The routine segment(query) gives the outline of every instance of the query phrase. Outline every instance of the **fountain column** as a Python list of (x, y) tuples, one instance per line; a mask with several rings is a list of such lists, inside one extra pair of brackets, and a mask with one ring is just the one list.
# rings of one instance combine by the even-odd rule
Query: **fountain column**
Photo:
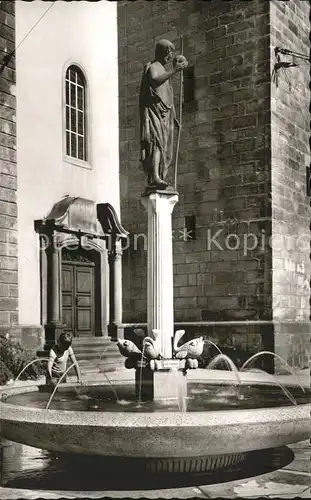
[[(141, 81), (139, 96), (140, 134), (140, 157), (147, 184), (146, 190), (142, 197), (142, 203), (148, 214), (147, 306), (148, 332), (142, 343), (141, 360), (136, 361), (140, 351), (137, 347), (136, 356), (134, 356), (135, 346), (128, 343), (120, 347), (128, 356), (127, 367), (136, 367), (136, 395), (138, 391), (138, 400), (145, 399), (170, 398), (176, 396), (176, 383), (173, 379), (177, 371), (183, 368), (179, 359), (173, 359), (173, 348), (172, 343), (174, 331), (172, 231), (172, 211), (179, 198), (176, 191), (178, 155), (181, 133), (182, 109), (182, 91), (183, 87), (182, 72), (189, 64), (183, 55), (174, 57), (175, 47), (171, 41), (163, 39), (157, 42), (155, 50), (155, 59), (145, 65)], [(180, 106), (178, 120), (175, 114), (173, 88), (170, 78), (180, 72)], [(175, 189), (167, 182), (166, 178), (171, 168)], [(174, 127), (178, 132), (176, 148), (174, 152)]]
[(120, 240), (113, 243), (113, 248), (108, 252), (109, 272), (109, 320), (108, 331), (110, 336), (115, 340), (118, 334), (118, 327), (122, 322), (122, 264), (121, 260), (122, 254), (122, 249)]
[(159, 342), (162, 359), (156, 360), (157, 366), (154, 372), (144, 361), (136, 366), (136, 394), (139, 400), (170, 399), (176, 399), (176, 376), (175, 372), (180, 366), (179, 360), (173, 360), (172, 345), (172, 340), (174, 333), (173, 277), (172, 225), (172, 214), (174, 207), (178, 200), (178, 193), (172, 190), (163, 191), (157, 190), (149, 191), (142, 197), (142, 203), (148, 212), (148, 246), (147, 269), (147, 303), (148, 335), (151, 335), (153, 329), (160, 332)]
[(178, 194), (175, 192), (157, 191), (142, 197), (142, 202), (148, 213), (148, 259), (147, 280), (148, 284), (147, 297), (148, 310), (147, 312), (149, 334), (154, 329), (161, 331), (161, 352), (164, 359), (172, 359), (172, 339), (174, 332), (173, 289), (173, 268), (172, 245), (172, 212), (176, 203), (178, 202)]

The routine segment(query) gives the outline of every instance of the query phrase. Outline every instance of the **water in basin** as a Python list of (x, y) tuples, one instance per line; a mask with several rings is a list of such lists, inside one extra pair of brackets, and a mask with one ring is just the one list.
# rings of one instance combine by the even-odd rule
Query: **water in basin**
[[(55, 410), (78, 411), (116, 412), (177, 412), (179, 405), (177, 399), (164, 399), (138, 403), (135, 397), (135, 389), (132, 384), (114, 384), (115, 394), (108, 385), (82, 387), (78, 389), (74, 387), (60, 387), (53, 399), (50, 409)], [(238, 398), (235, 388), (232, 384), (190, 383), (188, 384), (187, 399), (187, 412), (211, 411), (237, 409), (270, 408), (284, 406), (292, 406), (292, 402), (284, 393), (280, 387), (269, 384), (245, 384), (241, 385)], [(49, 396), (44, 386), (39, 391), (26, 393), (8, 397), (6, 402), (14, 405), (44, 409)], [(299, 387), (295, 386), (286, 387), (298, 404), (308, 403), (311, 399), (311, 389), (303, 393)]]

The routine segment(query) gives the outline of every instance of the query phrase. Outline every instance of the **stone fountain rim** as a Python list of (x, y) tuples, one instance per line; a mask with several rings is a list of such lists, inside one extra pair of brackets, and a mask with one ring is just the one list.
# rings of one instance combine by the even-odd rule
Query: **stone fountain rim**
[[(137, 413), (127, 412), (89, 412), (66, 410), (48, 410), (14, 405), (0, 400), (0, 421), (28, 422), (42, 424), (105, 427), (103, 428), (120, 427), (143, 428), (162, 427), (215, 427), (228, 426), (228, 416), (230, 412), (230, 425), (245, 424), (260, 424), (278, 421), (283, 422), (310, 420), (311, 402), (290, 406), (284, 406), (269, 408), (238, 409), (182, 413), (178, 411), (174, 412), (141, 412)], [(9, 396), (38, 391), (41, 384), (37, 382), (32, 385), (15, 387), (13, 386), (0, 388), (0, 393)]]

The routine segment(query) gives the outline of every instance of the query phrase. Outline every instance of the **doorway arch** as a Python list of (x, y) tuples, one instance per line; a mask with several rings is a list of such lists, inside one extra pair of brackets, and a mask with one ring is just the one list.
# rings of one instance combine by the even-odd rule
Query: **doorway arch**
[(111, 279), (115, 274), (116, 248), (122, 238), (127, 238), (128, 234), (121, 225), (113, 207), (109, 203), (100, 204), (81, 198), (66, 197), (54, 205), (48, 216), (44, 219), (35, 221), (35, 230), (39, 233), (40, 241), (44, 241), (44, 248), (40, 248), (41, 302), (41, 321), (45, 326), (46, 348), (55, 343), (60, 333), (65, 330), (71, 330), (77, 336), (108, 336), (114, 329), (109, 326), (115, 324), (115, 315), (112, 310), (111, 304), (119, 304), (117, 300), (122, 284)]

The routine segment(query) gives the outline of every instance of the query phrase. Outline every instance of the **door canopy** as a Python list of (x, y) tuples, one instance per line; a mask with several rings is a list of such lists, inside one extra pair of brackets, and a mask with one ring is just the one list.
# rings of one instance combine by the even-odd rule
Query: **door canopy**
[(55, 230), (59, 232), (74, 234), (78, 236), (88, 235), (94, 238), (106, 239), (109, 236), (113, 236), (116, 241), (127, 237), (129, 233), (124, 229), (113, 206), (108, 203), (104, 203), (96, 204), (94, 201), (79, 197), (66, 196), (55, 204), (49, 213), (45, 218), (35, 221), (35, 230), (39, 233), (49, 232)]

